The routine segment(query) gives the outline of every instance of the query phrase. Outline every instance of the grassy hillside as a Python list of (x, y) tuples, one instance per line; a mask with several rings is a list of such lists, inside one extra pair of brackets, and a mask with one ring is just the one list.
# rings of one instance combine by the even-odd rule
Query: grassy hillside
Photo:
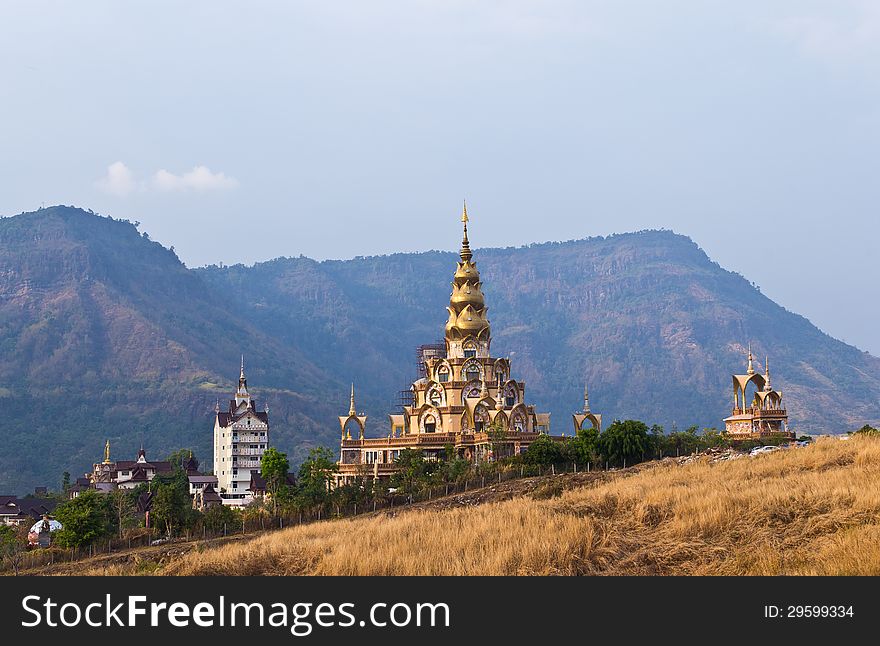
[[(300, 526), (175, 557), (164, 556), (155, 573), (177, 575), (606, 575), (811, 575), (880, 575), (880, 440), (866, 436), (848, 441), (824, 440), (810, 447), (713, 463), (706, 457), (682, 465), (672, 459), (606, 477), (587, 479), (572, 475), (549, 477), (527, 488), (532, 493), (509, 500), (469, 505), (441, 499), (414, 509)], [(110, 566), (82, 563), (69, 572), (81, 574), (125, 574), (146, 569), (141, 558)], [(485, 500), (477, 494), (469, 500)]]

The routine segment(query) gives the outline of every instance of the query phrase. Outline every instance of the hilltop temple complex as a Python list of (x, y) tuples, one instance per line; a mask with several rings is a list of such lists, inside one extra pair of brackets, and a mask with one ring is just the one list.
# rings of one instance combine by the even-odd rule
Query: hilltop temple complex
[[(395, 460), (403, 449), (419, 449), (427, 459), (444, 459), (450, 446), (455, 456), (475, 462), (520, 454), (542, 434), (550, 434), (550, 414), (537, 411), (525, 401), (525, 383), (512, 376), (510, 359), (491, 355), (491, 330), (480, 277), (467, 236), (468, 215), (466, 205), (462, 213), (463, 239), (453, 280), (443, 344), (421, 346), (419, 354), (421, 376), (413, 383), (401, 412), (389, 415), (390, 429), (385, 437), (365, 438), (366, 416), (357, 412), (353, 385), (348, 414), (339, 417), (341, 435), (338, 483), (345, 483), (360, 475), (371, 475), (377, 478), (390, 476), (396, 469)], [(575, 426), (589, 425), (600, 426), (602, 417), (591, 414), (586, 393), (584, 413), (575, 415)]]
[[(794, 439), (795, 435), (788, 427), (788, 417), (782, 398), (782, 392), (772, 389), (768, 357), (765, 361), (765, 370), (763, 375), (754, 370), (752, 350), (749, 345), (747, 369), (745, 374), (733, 375), (733, 407), (731, 416), (724, 419), (726, 432), (731, 440), (746, 440), (759, 439), (770, 436)], [(753, 387), (754, 392), (750, 406), (747, 394)]]

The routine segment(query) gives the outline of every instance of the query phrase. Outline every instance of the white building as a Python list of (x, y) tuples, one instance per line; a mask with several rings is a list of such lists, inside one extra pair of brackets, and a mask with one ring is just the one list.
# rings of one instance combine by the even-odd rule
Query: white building
[(224, 505), (244, 505), (250, 503), (253, 499), (249, 489), (252, 474), (259, 474), (262, 456), (269, 445), (268, 407), (262, 412), (256, 412), (256, 402), (249, 394), (242, 360), (239, 383), (234, 399), (230, 400), (228, 411), (220, 411), (219, 402), (215, 410), (216, 414), (214, 432), (214, 473), (217, 478), (217, 486)]

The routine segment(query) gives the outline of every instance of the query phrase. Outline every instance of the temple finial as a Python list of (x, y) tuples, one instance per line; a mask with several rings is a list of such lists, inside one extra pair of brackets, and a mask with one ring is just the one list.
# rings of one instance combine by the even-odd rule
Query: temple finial
[(356, 416), (355, 397), (354, 386), (352, 382), (351, 386), (350, 405), (349, 416)]
[(245, 379), (244, 364), (244, 360), (243, 355), (242, 353), (241, 358), (240, 379)]
[(753, 357), (751, 348), (751, 344), (749, 341), (748, 350), (748, 358), (747, 375), (753, 375), (755, 372), (753, 365)]
[(469, 220), (466, 207), (466, 200), (463, 205), (463, 210), (461, 218), (463, 225), (463, 238), (460, 252), (460, 256), (463, 262), (468, 262), (472, 257), (472, 253), (469, 246), (469, 241), (467, 235), (467, 223)]
[(771, 390), (771, 381), (769, 365), (769, 357), (765, 355), (765, 390)]
[(105, 444), (104, 457), (104, 462), (105, 464), (109, 464), (111, 462), (110, 457), (110, 443), (109, 439), (107, 439)]
[(497, 393), (496, 410), (503, 410), (504, 406), (504, 400), (502, 388), (502, 376), (501, 372), (497, 372)]
[(588, 390), (587, 384), (585, 384), (584, 389), (584, 404), (583, 411), (585, 414), (589, 414), (590, 410)]

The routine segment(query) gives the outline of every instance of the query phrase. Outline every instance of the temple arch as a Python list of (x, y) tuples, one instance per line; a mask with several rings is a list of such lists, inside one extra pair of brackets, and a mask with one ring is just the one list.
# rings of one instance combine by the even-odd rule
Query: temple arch
[(442, 432), (442, 418), (438, 410), (433, 407), (428, 407), (421, 413), (420, 418), (419, 425), (421, 433), (429, 433)]
[(487, 407), (481, 402), (474, 408), (474, 429), (476, 433), (486, 432), (490, 424), (490, 419)]
[(462, 381), (472, 381), (477, 380), (482, 381), (484, 378), (484, 371), (480, 362), (474, 359), (470, 359), (463, 364), (461, 369)]

